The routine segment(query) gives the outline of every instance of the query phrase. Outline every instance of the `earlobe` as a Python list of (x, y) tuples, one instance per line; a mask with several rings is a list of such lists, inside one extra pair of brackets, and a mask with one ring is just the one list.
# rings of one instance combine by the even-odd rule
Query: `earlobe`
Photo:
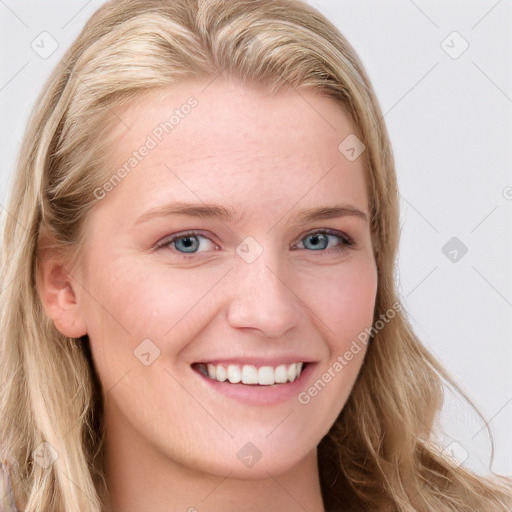
[(70, 274), (61, 260), (55, 257), (50, 257), (39, 262), (37, 281), (37, 286), (39, 297), (43, 307), (48, 315), (52, 320), (58, 330), (67, 337), (78, 338), (88, 333), (87, 329), (77, 297), (75, 288), (80, 285), (72, 283)]

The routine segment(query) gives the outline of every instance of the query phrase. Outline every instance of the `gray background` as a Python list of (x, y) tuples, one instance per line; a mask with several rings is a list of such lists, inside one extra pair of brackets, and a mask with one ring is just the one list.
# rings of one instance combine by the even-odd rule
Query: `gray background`
[[(511, 141), (512, 111), (512, 0), (455, 1), (393, 0), (310, 0), (336, 24), (359, 53), (376, 90), (393, 143), (402, 200), (402, 237), (398, 275), (403, 301), (419, 337), (437, 355), (482, 410), (495, 436), (495, 471), (512, 475), (512, 367), (512, 257), (512, 145)], [(27, 116), (42, 83), (92, 13), (104, 2), (100, 0), (44, 1), (0, 0), (0, 140), (1, 156), (0, 179), (0, 213), (5, 214), (7, 191)], [(481, 471), (489, 464), (490, 446), (481, 420), (464, 405), (449, 397), (442, 420), (449, 434), (445, 441), (448, 450), (463, 464)], [(50, 56), (52, 45), (59, 45)]]

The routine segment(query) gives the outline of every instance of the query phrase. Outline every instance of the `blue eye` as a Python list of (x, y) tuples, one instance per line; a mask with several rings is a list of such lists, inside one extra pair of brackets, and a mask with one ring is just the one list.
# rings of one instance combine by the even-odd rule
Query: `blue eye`
[[(328, 229), (322, 229), (310, 233), (303, 237), (300, 242), (304, 247), (298, 247), (303, 248), (313, 252), (321, 252), (326, 253), (337, 252), (341, 252), (347, 249), (355, 243), (347, 236), (340, 232)], [(219, 250), (218, 245), (213, 242), (208, 238), (195, 231), (190, 231), (176, 234), (166, 238), (156, 244), (155, 249), (169, 248), (185, 257), (191, 256), (201, 251), (198, 249), (208, 250), (208, 243), (213, 244), (213, 250)], [(298, 244), (294, 244), (291, 249), (296, 249)], [(206, 240), (206, 245), (201, 243), (201, 240)], [(333, 244), (329, 243), (333, 240)]]
[(178, 252), (182, 252), (184, 254), (195, 254), (201, 246), (201, 242), (197, 240), (200, 238), (206, 240), (210, 240), (196, 232), (187, 232), (175, 235), (170, 238), (165, 239), (156, 245), (156, 249), (173, 246)]
[[(341, 251), (354, 244), (352, 242), (346, 235), (330, 230), (321, 230), (309, 234), (301, 240), (301, 242), (310, 240), (307, 248), (316, 251)], [(329, 242), (334, 239), (338, 241), (337, 245), (329, 247)], [(307, 245), (304, 242), (303, 245)]]

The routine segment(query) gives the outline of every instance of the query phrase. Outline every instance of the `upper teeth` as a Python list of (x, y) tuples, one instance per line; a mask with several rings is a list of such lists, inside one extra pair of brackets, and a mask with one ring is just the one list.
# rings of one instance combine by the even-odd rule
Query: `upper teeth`
[[(258, 368), (252, 365), (244, 365), (230, 364), (226, 367), (220, 364), (216, 365), (210, 363), (206, 365), (209, 377), (223, 383), (226, 379), (231, 383), (235, 384), (241, 382), (244, 384), (272, 385), (276, 383), (281, 383), (292, 382), (300, 376), (303, 364), (302, 361), (288, 365), (282, 364), (275, 368), (271, 366), (265, 366)], [(205, 365), (199, 365), (204, 368)]]

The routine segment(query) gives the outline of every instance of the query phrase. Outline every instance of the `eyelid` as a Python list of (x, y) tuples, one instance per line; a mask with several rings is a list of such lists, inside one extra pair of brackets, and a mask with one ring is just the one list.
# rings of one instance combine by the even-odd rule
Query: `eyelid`
[[(291, 245), (295, 248), (297, 244), (307, 237), (314, 234), (324, 234), (334, 236), (340, 238), (341, 241), (338, 248), (323, 249), (318, 251), (308, 251), (311, 252), (316, 252), (325, 253), (341, 251), (355, 245), (355, 241), (347, 234), (341, 231), (328, 228), (314, 228), (300, 235), (297, 241)], [(165, 237), (155, 244), (154, 248), (155, 250), (167, 248), (175, 241), (188, 236), (200, 236), (207, 239), (218, 246), (219, 244), (213, 240), (202, 231), (193, 229), (179, 232), (169, 235)], [(199, 253), (183, 253), (178, 251), (179, 255), (186, 258), (194, 256)]]
[[(154, 245), (154, 249), (159, 249), (164, 248), (168, 246), (175, 241), (181, 238), (184, 238), (188, 236), (200, 236), (209, 240), (213, 243), (219, 245), (203, 232), (200, 230), (186, 230), (184, 231), (178, 232), (174, 234), (168, 235), (162, 239)], [(187, 253), (179, 253), (185, 255)], [(194, 252), (190, 254), (195, 254)]]
[(329, 228), (316, 228), (311, 230), (300, 236), (299, 241), (308, 236), (314, 234), (319, 233), (323, 233), (339, 237), (345, 240), (346, 245), (352, 245), (356, 242), (348, 235), (345, 232)]

